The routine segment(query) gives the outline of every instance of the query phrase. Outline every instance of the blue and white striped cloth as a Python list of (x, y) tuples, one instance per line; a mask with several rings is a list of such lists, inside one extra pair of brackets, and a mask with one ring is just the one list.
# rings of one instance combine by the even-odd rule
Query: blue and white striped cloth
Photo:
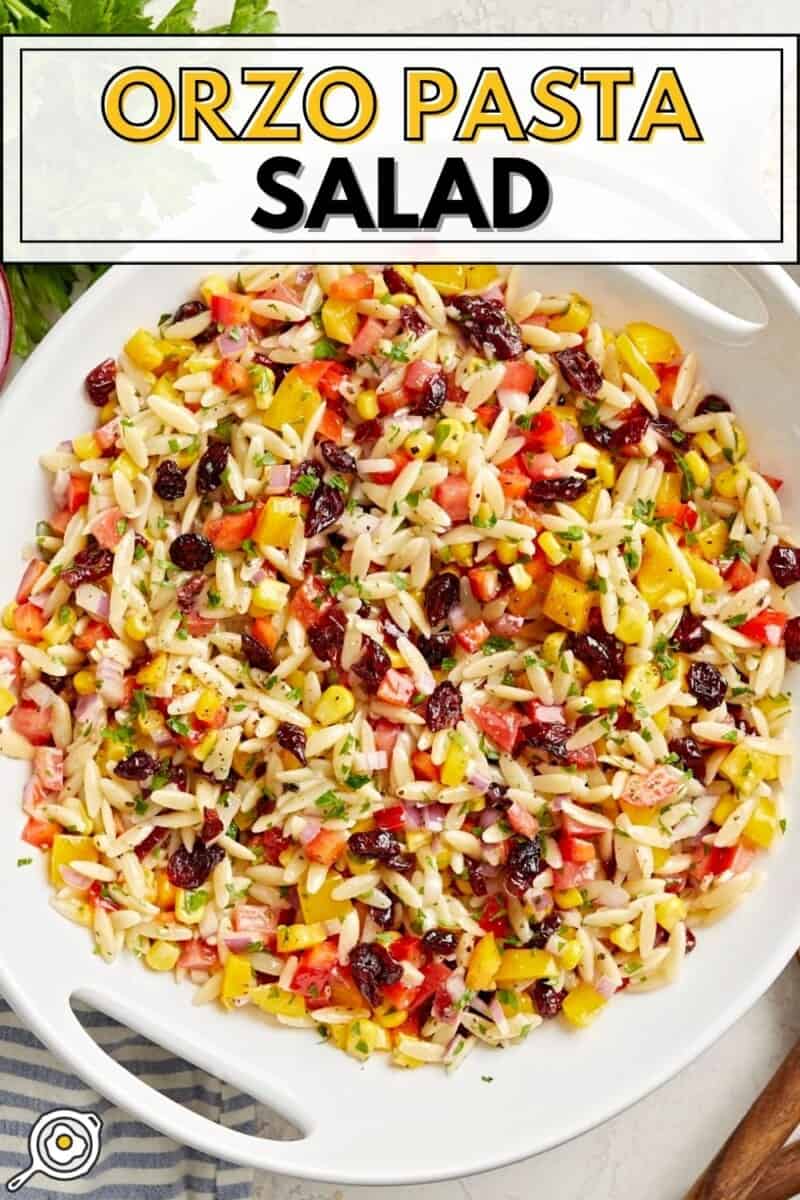
[[(193, 1149), (179, 1145), (137, 1121), (86, 1086), (47, 1051), (0, 998), (0, 1188), (29, 1162), (27, 1135), (39, 1115), (60, 1107), (95, 1112), (103, 1121), (101, 1154), (88, 1176), (63, 1183), (37, 1174), (19, 1192), (25, 1200), (49, 1200), (62, 1196), (112, 1200), (251, 1200), (253, 1181), (253, 1170), (222, 1162)], [(175, 1100), (224, 1125), (249, 1133), (255, 1132), (254, 1101), (184, 1061), (174, 1057), (99, 1012), (75, 1006), (80, 1019), (95, 1040), (121, 1064)]]

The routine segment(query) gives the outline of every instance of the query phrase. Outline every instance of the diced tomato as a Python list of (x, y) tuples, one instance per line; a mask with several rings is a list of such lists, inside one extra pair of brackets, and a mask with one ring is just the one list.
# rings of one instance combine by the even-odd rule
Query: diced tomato
[(530, 393), (537, 376), (536, 367), (523, 361), (518, 361), (506, 364), (504, 378), (500, 385), (501, 389)]
[(741, 590), (754, 582), (757, 577), (756, 573), (749, 564), (745, 563), (741, 558), (736, 558), (732, 563), (725, 573), (725, 577), (731, 588), (735, 591)]
[(575, 863), (585, 863), (593, 860), (596, 856), (596, 851), (592, 842), (586, 839), (568, 835), (563, 835), (559, 840), (559, 847), (564, 861)]
[(300, 622), (306, 628), (315, 625), (320, 619), (333, 605), (333, 599), (328, 595), (322, 582), (313, 575), (307, 575), (302, 585), (294, 593), (289, 605), (289, 610)]
[(488, 602), (494, 599), (500, 591), (500, 580), (499, 571), (494, 567), (474, 567), (467, 572), (473, 594), (476, 598), (484, 602)]
[(330, 995), (331, 1003), (339, 1007), (354, 1009), (363, 1007), (364, 1000), (352, 977), (352, 973), (349, 967), (342, 965), (335, 965), (330, 974)]
[(452, 523), (456, 524), (469, 520), (469, 483), (465, 477), (458, 475), (450, 475), (434, 489), (434, 500), (450, 517)]
[(285, 837), (278, 828), (272, 828), (264, 831), (259, 835), (264, 852), (264, 860), (271, 865), (278, 865), (280, 855), (292, 845), (291, 840)]
[(233, 551), (239, 549), (244, 541), (252, 535), (258, 520), (259, 509), (255, 506), (243, 512), (224, 514), (220, 517), (207, 520), (204, 526), (204, 534), (216, 549), (222, 551)]
[(47, 618), (40, 608), (30, 601), (15, 608), (13, 614), (14, 632), (22, 639), (29, 642), (35, 642), (41, 639), (43, 629), (47, 623)]
[(323, 378), (337, 363), (335, 359), (318, 359), (310, 362), (299, 364), (293, 367), (288, 375), (298, 377), (305, 383), (312, 387), (319, 389), (319, 384)]
[(375, 724), (373, 728), (376, 749), (385, 752), (390, 758), (397, 740), (401, 731), (401, 727), (386, 720), (380, 718)]
[(532, 313), (525, 317), (520, 323), (542, 327), (547, 327), (549, 317), (548, 314), (538, 314)]
[(215, 619), (207, 619), (194, 612), (190, 612), (184, 616), (184, 623), (187, 631), (191, 637), (204, 637), (213, 631), (217, 623)]
[(347, 839), (345, 835), (340, 832), (326, 829), (321, 829), (316, 835), (305, 847), (306, 856), (313, 861), (329, 866), (336, 860), (346, 845)]
[(179, 960), (177, 965), (186, 970), (208, 970), (218, 963), (218, 955), (216, 947), (210, 946), (200, 938), (194, 938), (183, 943)]
[(509, 500), (521, 499), (527, 492), (531, 483), (529, 475), (522, 470), (519, 457), (515, 455), (503, 464), (499, 472), (499, 480), (505, 496)]
[(509, 823), (515, 832), (527, 838), (533, 838), (539, 830), (538, 822), (529, 812), (515, 801), (509, 807), (506, 814)]
[(95, 880), (87, 891), (87, 899), (90, 904), (97, 908), (98, 907), (110, 912), (119, 910), (121, 906), (110, 897), (107, 886)]
[[(67, 488), (67, 509), (69, 514), (73, 514), (87, 503), (90, 495), (90, 480), (88, 475), (82, 474), (75, 474), (70, 476)], [(52, 518), (50, 524), (55, 528)]]
[(464, 625), (456, 634), (456, 641), (469, 653), (475, 653), (488, 639), (490, 635), (490, 630), (482, 620), (475, 620)]
[(589, 769), (597, 765), (597, 753), (594, 745), (590, 745), (574, 750), (568, 751), (566, 759), (568, 765), (584, 769)]
[(386, 392), (378, 394), (378, 405), (381, 413), (385, 415), (389, 415), (409, 406), (411, 402), (411, 399), (403, 387), (393, 392)]
[[(408, 987), (399, 981), (382, 989), (382, 1002), (396, 1010), (405, 1011), (409, 1010), (416, 996), (417, 989), (413, 987)], [(405, 1029), (405, 1024), (399, 1028)]]
[(107, 639), (112, 636), (112, 632), (110, 628), (102, 622), (90, 620), (82, 632), (73, 638), (73, 643), (76, 648), (82, 651), (87, 652), (93, 649), (99, 640)]
[(369, 355), (374, 350), (376, 345), (385, 335), (385, 324), (371, 317), (367, 317), (362, 323), (356, 335), (348, 348), (349, 354), (355, 357)]
[(680, 364), (674, 365), (666, 365), (658, 364), (654, 368), (660, 377), (661, 383), (659, 390), (658, 397), (660, 403), (665, 406), (671, 406), (676, 382), (680, 368)]
[(559, 449), (564, 441), (564, 432), (562, 424), (555, 412), (551, 409), (545, 409), (533, 416), (530, 428), (525, 433), (526, 451), (545, 452)]
[(526, 710), (528, 714), (533, 721), (549, 724), (561, 723), (565, 723), (565, 717), (564, 710), (562, 705), (545, 705), (538, 701), (531, 701), (526, 704)]
[(409, 674), (390, 668), (383, 678), (377, 692), (378, 699), (388, 704), (399, 706), (406, 706), (416, 691), (413, 679)]
[(43, 746), (38, 746), (34, 753), (33, 764), (34, 774), (42, 789), (47, 792), (59, 792), (64, 785), (64, 751), (58, 748)]
[(252, 300), (249, 296), (238, 294), (212, 295), (210, 307), (212, 321), (226, 327), (246, 324), (249, 319)]
[(342, 399), (341, 390), (341, 383), (348, 378), (350, 373), (346, 367), (337, 361), (328, 360), (327, 369), (319, 379), (317, 385), (320, 392), (324, 398), (332, 403), (341, 403)]
[(33, 559), (28, 562), (17, 590), (15, 599), (18, 604), (22, 604), (27, 601), (36, 582), (46, 570), (46, 565), (41, 559)]
[(330, 972), (337, 963), (338, 959), (337, 943), (335, 939), (329, 939), (303, 951), (300, 960), (300, 967), (319, 972)]
[(32, 816), (36, 815), (35, 811), (38, 806), (52, 800), (43, 789), (40, 783), (34, 776), (30, 776), (26, 782), (23, 791), (23, 798), (22, 803), (23, 811)]
[(419, 392), (423, 390), (430, 379), (441, 373), (441, 366), (423, 359), (419, 359), (410, 363), (406, 369), (403, 382), (406, 389), (413, 392)]
[(595, 878), (597, 867), (597, 859), (588, 862), (580, 863), (566, 861), (561, 868), (553, 872), (555, 888), (560, 891), (568, 890), (574, 887), (579, 888), (585, 883)]
[(392, 483), (411, 459), (410, 454), (404, 450), (399, 450), (392, 453), (388, 456), (395, 465), (389, 470), (372, 474), (368, 477), (370, 481), (382, 485), (388, 485)]
[(394, 940), (387, 947), (389, 953), (396, 962), (406, 961), (421, 970), (427, 958), (421, 939), (412, 935), (405, 934)]
[(505, 904), (494, 895), (488, 898), (477, 923), (487, 932), (494, 933), (496, 937), (506, 937), (510, 932), (510, 925)]
[(33, 817), (29, 817), (22, 833), (22, 840), (41, 849), (52, 847), (53, 840), (61, 831), (59, 826), (51, 822)]
[(552, 454), (548, 452), (535, 452), (531, 450), (524, 450), (521, 455), (523, 467), (531, 480), (536, 481), (543, 479), (557, 478), (562, 475), (563, 471)]
[(763, 473), (762, 476), (777, 494), (783, 486), (784, 479)]
[(517, 742), (521, 728), (525, 722), (525, 717), (519, 712), (514, 709), (502, 710), (489, 705), (480, 705), (468, 710), (467, 714), (484, 734), (500, 748), (508, 753), (512, 752)]
[(243, 903), (238, 903), (233, 910), (233, 924), (236, 932), (246, 932), (255, 934), (254, 940), (259, 940), (261, 936), (273, 932), (276, 926), (275, 918), (271, 910), (261, 906)]
[(696, 526), (698, 521), (699, 515), (695, 507), (690, 503), (681, 503), (675, 506), (675, 511), (671, 514), (673, 522), (681, 528), (687, 530), (693, 530)]
[(116, 550), (127, 528), (128, 522), (119, 507), (112, 507), (104, 512), (100, 518), (93, 525), (91, 530), (100, 545), (107, 549)]
[(336, 940), (331, 939), (309, 948), (303, 952), (290, 988), (303, 994), (311, 1008), (318, 1007), (331, 1001), (331, 974), (338, 961), (337, 944)]
[(431, 755), (428, 752), (416, 750), (411, 757), (411, 765), (416, 778), (424, 779), (430, 781), (439, 781), (439, 770), (433, 762)]
[(63, 535), (68, 525), (72, 515), (71, 511), (66, 508), (54, 514), (50, 517), (48, 523), (53, 531), (58, 534)]
[(438, 960), (434, 960), (427, 963), (423, 969), (424, 979), (417, 989), (411, 1005), (412, 1011), (418, 1008), (428, 999), (442, 988), (451, 974), (451, 970)]
[(99, 427), (94, 431), (94, 436), (98, 444), (103, 452), (110, 450), (116, 446), (119, 433), (119, 420), (115, 418)]
[(564, 833), (570, 836), (577, 837), (590, 837), (599, 836), (603, 831), (597, 828), (584, 823), (578, 819), (562, 814), (562, 828)]
[(403, 828), (405, 824), (405, 811), (402, 804), (393, 806), (374, 812), (374, 819), (377, 826), (382, 829), (394, 831)]
[(365, 272), (354, 272), (332, 281), (328, 289), (328, 293), (331, 298), (345, 301), (354, 302), (370, 298), (373, 296), (374, 287), (373, 282)]
[(277, 644), (278, 638), (278, 634), (271, 618), (262, 618), (254, 619), (250, 631), (252, 636), (262, 645), (273, 651)]
[(499, 411), (499, 406), (495, 404), (485, 404), (480, 406), (475, 410), (479, 421), (486, 429), (491, 429), (496, 421)]
[(701, 866), (700, 877), (709, 874), (719, 875), (726, 871), (730, 870), (737, 874), (741, 873), (749, 868), (755, 856), (754, 852), (746, 847), (733, 845), (726, 847), (712, 847), (709, 853), (701, 859)]
[(341, 442), (344, 425), (344, 420), (341, 414), (329, 405), (327, 405), (316, 434), (321, 438), (325, 440), (333, 441), (337, 443)]
[(625, 802), (636, 807), (649, 808), (666, 804), (675, 794), (681, 782), (681, 774), (674, 768), (662, 765), (653, 768), (644, 775), (633, 775), (629, 777), (623, 796)]
[(246, 391), (250, 382), (250, 377), (245, 366), (232, 358), (226, 358), (219, 363), (212, 373), (213, 382), (225, 391), (230, 393), (242, 391)]
[(742, 624), (738, 629), (741, 634), (762, 645), (777, 646), (781, 644), (785, 627), (788, 620), (788, 614), (771, 608), (766, 608), (760, 613)]

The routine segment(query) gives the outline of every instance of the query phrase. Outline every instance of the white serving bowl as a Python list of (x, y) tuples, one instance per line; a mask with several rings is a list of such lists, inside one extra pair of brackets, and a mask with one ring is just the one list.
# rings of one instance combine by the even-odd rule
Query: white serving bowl
[[(800, 856), (800, 822), (792, 819), (780, 848), (760, 860), (768, 880), (732, 917), (700, 934), (679, 984), (654, 993), (616, 998), (589, 1031), (571, 1034), (558, 1023), (541, 1027), (522, 1046), (501, 1052), (477, 1049), (453, 1077), (435, 1069), (406, 1072), (390, 1069), (380, 1054), (364, 1066), (326, 1046), (313, 1033), (273, 1027), (256, 1014), (191, 1007), (192, 988), (179, 988), (128, 958), (109, 968), (93, 953), (87, 931), (68, 924), (49, 907), (43, 864), (17, 869), (16, 859), (32, 852), (21, 841), (20, 797), (27, 767), (0, 760), (0, 903), (5, 925), (0, 950), (0, 988), (37, 1035), (82, 1078), (130, 1112), (176, 1139), (225, 1158), (282, 1173), (351, 1184), (412, 1184), (487, 1170), (546, 1150), (613, 1116), (679, 1071), (730, 1026), (769, 986), (800, 942), (800, 905), (795, 864)], [(800, 525), (800, 488), (795, 481), (799, 432), (794, 408), (800, 370), (800, 291), (776, 268), (749, 268), (746, 274), (765, 304), (764, 327), (733, 318), (648, 268), (564, 266), (525, 269), (541, 290), (578, 290), (591, 298), (600, 317), (612, 324), (643, 318), (672, 329), (684, 347), (698, 350), (708, 388), (728, 396), (738, 410), (762, 469), (787, 480), (781, 496), (788, 519)], [(58, 324), (9, 388), (0, 411), (0, 476), (5, 513), (0, 562), (3, 596), (12, 596), (21, 570), (20, 548), (32, 539), (35, 522), (50, 510), (37, 455), (94, 422), (81, 385), (88, 368), (117, 351), (133, 328), (150, 325), (185, 298), (209, 268), (181, 267), (117, 267), (96, 284)], [(294, 1122), (306, 1136), (287, 1142), (259, 1140), (222, 1128), (159, 1095), (108, 1058), (85, 1033), (69, 1007), (79, 996), (159, 1043), (248, 1092)]]

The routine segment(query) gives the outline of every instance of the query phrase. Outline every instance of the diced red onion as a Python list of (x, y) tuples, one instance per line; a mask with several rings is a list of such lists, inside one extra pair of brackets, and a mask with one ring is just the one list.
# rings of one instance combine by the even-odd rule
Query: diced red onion
[(93, 584), (86, 583), (78, 586), (75, 593), (75, 598), (79, 606), (96, 619), (105, 621), (109, 617), (110, 605), (110, 599), (108, 593), (101, 588)]
[(36, 807), (45, 801), (45, 795), (35, 778), (32, 776), (28, 778), (24, 787), (22, 804), (23, 810), (28, 816), (35, 816)]
[(423, 812), (423, 821), (426, 828), (431, 831), (438, 832), (444, 828), (444, 823), (446, 812), (445, 806), (440, 804), (431, 804), (424, 807)]
[(509, 1036), (510, 1030), (507, 1017), (503, 1010), (498, 997), (494, 995), (489, 1005), (489, 1011), (491, 1018), (494, 1022), (502, 1036)]
[(94, 731), (105, 724), (105, 706), (102, 699), (97, 693), (79, 697), (75, 709), (75, 717), (78, 725), (89, 725)]
[(421, 829), (424, 823), (422, 813), (419, 807), (409, 804), (404, 804), (405, 818), (405, 822), (406, 828), (413, 829)]
[(557, 705), (546, 705), (534, 701), (532, 705), (532, 714), (535, 721), (546, 723), (559, 723), (563, 724), (565, 719), (564, 715), (563, 706)]
[(456, 1005), (463, 995), (466, 989), (465, 980), (460, 970), (456, 970), (445, 982), (445, 988), (452, 1000)]
[(490, 300), (495, 300), (503, 302), (504, 298), (504, 291), (499, 283), (493, 282), (492, 284), (479, 294), (484, 298)]
[(543, 917), (549, 914), (552, 908), (552, 902), (549, 892), (533, 890), (528, 893), (527, 898), (535, 916), (539, 917)]
[(65, 507), (67, 502), (67, 496), (70, 480), (70, 473), (65, 470), (58, 470), (55, 475), (52, 488), (54, 500), (59, 509)]
[(575, 445), (579, 439), (579, 435), (577, 430), (574, 425), (567, 421), (560, 421), (562, 432), (562, 439), (565, 446), (569, 447)]
[(386, 458), (378, 458), (374, 459), (363, 459), (358, 462), (358, 470), (361, 475), (381, 474), (393, 470), (395, 466), (393, 460)]
[(521, 413), (525, 411), (529, 402), (529, 395), (525, 392), (513, 389), (500, 388), (497, 392), (498, 400), (501, 408), (508, 410), (514, 413)]
[(313, 277), (314, 271), (313, 267), (309, 266), (302, 266), (297, 269), (295, 276), (295, 284), (299, 286), (304, 286), (310, 282)]
[(249, 933), (230, 932), (224, 935), (223, 940), (226, 947), (233, 953), (241, 953), (247, 949), (253, 942), (253, 936)]
[(102, 451), (109, 450), (118, 443), (121, 426), (119, 418), (115, 417), (94, 431), (94, 435)]
[(173, 740), (172, 736), (168, 728), (162, 724), (158, 724), (149, 732), (149, 736), (156, 746), (163, 747), (173, 744)]
[(300, 843), (304, 845), (308, 844), (319, 833), (321, 826), (321, 820), (312, 817), (306, 819), (305, 826), (298, 836)]
[(92, 880), (79, 872), (69, 865), (65, 864), (60, 867), (60, 872), (65, 884), (77, 891), (84, 892), (89, 890), (92, 884)]
[(57, 450), (62, 452), (73, 453), (73, 442), (70, 440), (65, 440), (58, 443)]
[(96, 671), (96, 676), (99, 683), (99, 694), (106, 703), (112, 706), (118, 706), (122, 704), (125, 696), (124, 675), (123, 668), (117, 660), (108, 656), (103, 656), (99, 660)]
[(247, 330), (243, 329), (239, 338), (232, 337), (229, 331), (220, 335), (217, 339), (217, 345), (220, 353), (223, 358), (235, 357), (244, 351), (248, 344)]
[(449, 620), (456, 633), (462, 630), (468, 623), (468, 618), (464, 609), (460, 604), (456, 604), (449, 610)]
[(526, 464), (527, 472), (532, 480), (549, 479), (563, 477), (567, 472), (562, 468), (551, 453), (544, 452), (529, 457)]
[(557, 813), (561, 811), (564, 799), (572, 799), (568, 794), (558, 794), (550, 797), (549, 804), (551, 811)]
[(594, 980), (594, 986), (596, 991), (607, 1000), (611, 998), (617, 989), (615, 984), (612, 979), (606, 976), (600, 976)]
[(481, 828), (484, 829), (488, 828), (502, 817), (502, 813), (500, 809), (490, 807), (483, 810), (480, 815), (479, 822)]
[(608, 880), (599, 880), (595, 881), (587, 881), (583, 886), (589, 899), (598, 901), (601, 905), (611, 908), (625, 907), (630, 901), (630, 897), (624, 889)]
[(28, 602), (32, 604), (42, 611), (47, 611), (48, 603), (52, 595), (52, 590), (46, 590), (30, 596)]
[(33, 702), (38, 708), (43, 709), (51, 707), (56, 699), (56, 695), (49, 686), (40, 681), (38, 681), (25, 689), (24, 698)]
[(268, 482), (265, 491), (267, 494), (274, 495), (285, 493), (289, 489), (291, 477), (291, 466), (288, 464), (277, 464), (270, 467)]
[(487, 777), (477, 772), (475, 772), (468, 777), (468, 783), (480, 793), (485, 794), (488, 790), (491, 784), (491, 780)]
[(268, 578), (268, 574), (264, 567), (259, 567), (250, 577), (250, 582), (257, 584)]
[(493, 632), (498, 635), (504, 637), (512, 637), (521, 630), (525, 622), (525, 617), (509, 613), (504, 613), (492, 626)]

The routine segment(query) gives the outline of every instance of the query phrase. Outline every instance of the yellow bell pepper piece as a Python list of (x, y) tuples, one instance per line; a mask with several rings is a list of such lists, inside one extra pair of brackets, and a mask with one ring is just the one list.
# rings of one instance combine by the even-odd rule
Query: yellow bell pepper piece
[(324, 942), (328, 936), (325, 926), (320, 921), (309, 924), (278, 925), (276, 936), (276, 945), (279, 953), (290, 954)]
[(313, 718), (320, 726), (327, 727), (338, 723), (344, 720), (354, 711), (355, 701), (352, 691), (340, 685), (333, 685), (324, 691), (313, 712)]
[(164, 361), (165, 355), (160, 342), (153, 334), (146, 330), (140, 328), (127, 341), (124, 348), (127, 355), (136, 366), (146, 371), (153, 371), (160, 367)]
[(627, 670), (623, 683), (623, 695), (626, 700), (636, 698), (643, 701), (655, 691), (661, 684), (661, 676), (656, 666), (652, 663), (635, 664)]
[(466, 775), (467, 768), (469, 763), (469, 756), (460, 738), (456, 735), (451, 735), (447, 753), (440, 774), (441, 783), (447, 787), (455, 787), (461, 784)]
[(304, 995), (283, 989), (274, 984), (264, 984), (250, 989), (248, 994), (250, 1000), (266, 1013), (294, 1018), (306, 1016), (306, 1005)]
[(334, 871), (330, 871), (321, 888), (313, 895), (307, 891), (305, 879), (298, 884), (298, 892), (303, 919), (306, 924), (314, 924), (338, 919), (343, 920), (352, 910), (352, 902), (348, 900), (333, 900), (330, 893), (342, 883), (342, 876)]
[(621, 333), (616, 339), (616, 345), (617, 353), (623, 368), (641, 383), (650, 393), (656, 393), (660, 386), (660, 379), (627, 333)]
[(567, 889), (554, 891), (553, 896), (556, 906), (561, 909), (564, 910), (580, 907), (583, 902), (582, 894), (576, 887)]
[(676, 895), (672, 895), (655, 905), (655, 913), (658, 924), (671, 934), (677, 924), (686, 918), (688, 911), (688, 904)]
[(70, 640), (78, 618), (77, 613), (71, 606), (64, 605), (57, 609), (42, 630), (42, 639), (48, 646), (61, 645), (66, 643)]
[(427, 265), (419, 265), (416, 270), (432, 283), (438, 292), (443, 295), (452, 295), (462, 292), (466, 286), (466, 276), (465, 267), (458, 265), (431, 264)]
[(567, 332), (578, 333), (585, 329), (592, 317), (592, 307), (590, 302), (577, 293), (573, 293), (570, 298), (570, 304), (567, 312), (562, 315), (553, 317), (548, 322), (549, 328), (556, 332)]
[(182, 924), (189, 925), (199, 924), (203, 918), (209, 897), (209, 893), (203, 889), (187, 890), (180, 888), (175, 888), (174, 906), (176, 919)]
[(727, 523), (718, 520), (697, 534), (696, 548), (699, 554), (705, 559), (709, 560), (718, 559), (724, 552), (728, 541), (729, 533)]
[(670, 363), (681, 354), (681, 348), (671, 333), (665, 330), (646, 322), (632, 322), (625, 326), (625, 331), (643, 358), (649, 363)]
[(306, 381), (299, 369), (293, 369), (287, 373), (275, 392), (272, 402), (263, 414), (262, 421), (269, 428), (279, 431), (285, 423), (302, 431), (309, 420), (323, 402), (321, 394), (316, 387)]
[(328, 298), (324, 303), (321, 314), (323, 326), (326, 336), (331, 339), (349, 345), (353, 340), (359, 327), (359, 317), (355, 303), (347, 301)]
[(712, 812), (711, 819), (716, 825), (721, 827), (736, 808), (736, 802), (729, 794), (721, 798), (717, 803)]
[(448, 418), (438, 421), (434, 431), (434, 441), (437, 452), (446, 457), (457, 457), (461, 450), (466, 434), (466, 427), (462, 422), (454, 418)]
[(692, 552), (686, 551), (685, 556), (692, 570), (697, 586), (704, 591), (712, 591), (724, 587), (724, 580), (720, 572), (710, 563)]
[(382, 1004), (373, 1011), (373, 1019), (381, 1026), (385, 1029), (391, 1029), (396, 1028), (405, 1023), (408, 1016), (407, 1010), (402, 1009), (398, 1009), (390, 1005)]
[(741, 744), (734, 747), (724, 759), (719, 770), (742, 795), (750, 795), (761, 782), (775, 780), (778, 776), (778, 762), (775, 756), (749, 748)]
[(559, 565), (567, 559), (567, 554), (554, 533), (548, 531), (539, 534), (537, 541), (537, 546), (543, 552), (545, 556), (552, 565)]
[(495, 975), (496, 984), (515, 983), (523, 980), (553, 977), (558, 971), (554, 958), (542, 949), (509, 949), (502, 953), (499, 968)]
[(565, 970), (574, 970), (582, 959), (583, 951), (580, 942), (574, 938), (567, 942), (564, 948), (559, 952), (558, 957), (559, 965)]
[(713, 485), (714, 491), (721, 497), (727, 499), (733, 499), (737, 496), (739, 486), (747, 477), (746, 471), (742, 468), (734, 465), (719, 472), (714, 478)]
[(102, 453), (101, 447), (93, 433), (87, 433), (75, 437), (72, 441), (73, 449), (76, 456), (80, 461), (84, 461), (99, 458)]
[(760, 848), (769, 849), (778, 832), (778, 822), (774, 802), (764, 797), (759, 801), (743, 831), (745, 838)]
[(627, 953), (633, 952), (636, 948), (638, 944), (638, 934), (633, 924), (627, 922), (613, 929), (609, 936), (609, 940), (615, 945)]
[(623, 702), (623, 688), (622, 681), (617, 679), (607, 679), (609, 680), (591, 682), (584, 690), (584, 697), (588, 700), (598, 709), (606, 709), (620, 706)]
[(472, 290), (482, 290), (487, 287), (498, 278), (498, 268), (494, 265), (471, 265), (466, 267), (466, 288)]
[(218, 693), (211, 688), (204, 688), (194, 706), (194, 712), (198, 719), (206, 723), (211, 722), (222, 707), (222, 700)]
[(569, 1022), (578, 1027), (584, 1027), (589, 1025), (606, 1003), (604, 997), (591, 985), (585, 982), (580, 982), (566, 997), (563, 1004), (562, 1011)]
[[(600, 477), (600, 468), (602, 464), (602, 455), (599, 455), (596, 467), (598, 478), (594, 482), (590, 483), (583, 495), (571, 502), (571, 506), (589, 522), (593, 517), (598, 496), (603, 487), (608, 486), (614, 482), (613, 477), (608, 485)], [(580, 549), (580, 543), (574, 543), (575, 548)]]
[(50, 880), (54, 887), (60, 888), (65, 885), (59, 869), (63, 866), (68, 866), (75, 860), (98, 861), (98, 854), (94, 841), (91, 837), (80, 835), (58, 834), (54, 837), (50, 855)]
[(676, 470), (663, 473), (656, 495), (656, 510), (663, 509), (668, 510), (681, 503), (682, 495), (682, 477)]
[(552, 577), (543, 606), (543, 613), (556, 624), (576, 633), (583, 633), (587, 629), (589, 614), (593, 601), (593, 593), (583, 581), (561, 572), (555, 572)]
[(0, 718), (5, 716), (14, 708), (17, 703), (17, 699), (10, 690), (4, 687), (0, 687)]
[(153, 942), (145, 956), (145, 962), (153, 971), (166, 972), (173, 970), (177, 963), (180, 956), (180, 945), (171, 942), (158, 940)]
[(229, 954), (224, 966), (221, 999), (224, 1006), (229, 1009), (234, 1008), (234, 1002), (247, 996), (250, 990), (253, 978), (252, 966), (248, 959), (236, 954)]
[(645, 535), (642, 559), (636, 578), (637, 588), (651, 608), (671, 607), (688, 603), (690, 599), (688, 584), (679, 570), (667, 541), (653, 529), (649, 529)]
[(269, 547), (288, 548), (301, 513), (301, 504), (299, 496), (272, 496), (267, 501), (259, 517), (254, 534), (254, 539), (262, 553)]
[(472, 952), (466, 975), (466, 986), (475, 991), (487, 990), (494, 987), (495, 979), (501, 965), (502, 957), (497, 945), (494, 934), (488, 932), (477, 943)]
[(388, 1050), (390, 1046), (389, 1037), (384, 1027), (371, 1020), (365, 1019), (359, 1019), (351, 1023), (348, 1027), (345, 1048), (347, 1053), (361, 1061), (365, 1061), (375, 1050)]
[(166, 677), (167, 665), (167, 657), (164, 653), (157, 655), (147, 664), (138, 671), (136, 678), (138, 683), (146, 687), (158, 687), (163, 683)]
[(377, 395), (374, 389), (364, 389), (358, 395), (355, 402), (358, 415), (363, 420), (371, 420), (376, 418), (379, 411)]
[(290, 589), (289, 585), (276, 579), (268, 578), (258, 583), (252, 592), (249, 612), (254, 616), (261, 617), (280, 612), (287, 604)]
[(618, 638), (627, 645), (635, 645), (640, 641), (645, 631), (647, 619), (645, 613), (640, 607), (630, 604), (624, 604), (621, 608), (615, 633)]

